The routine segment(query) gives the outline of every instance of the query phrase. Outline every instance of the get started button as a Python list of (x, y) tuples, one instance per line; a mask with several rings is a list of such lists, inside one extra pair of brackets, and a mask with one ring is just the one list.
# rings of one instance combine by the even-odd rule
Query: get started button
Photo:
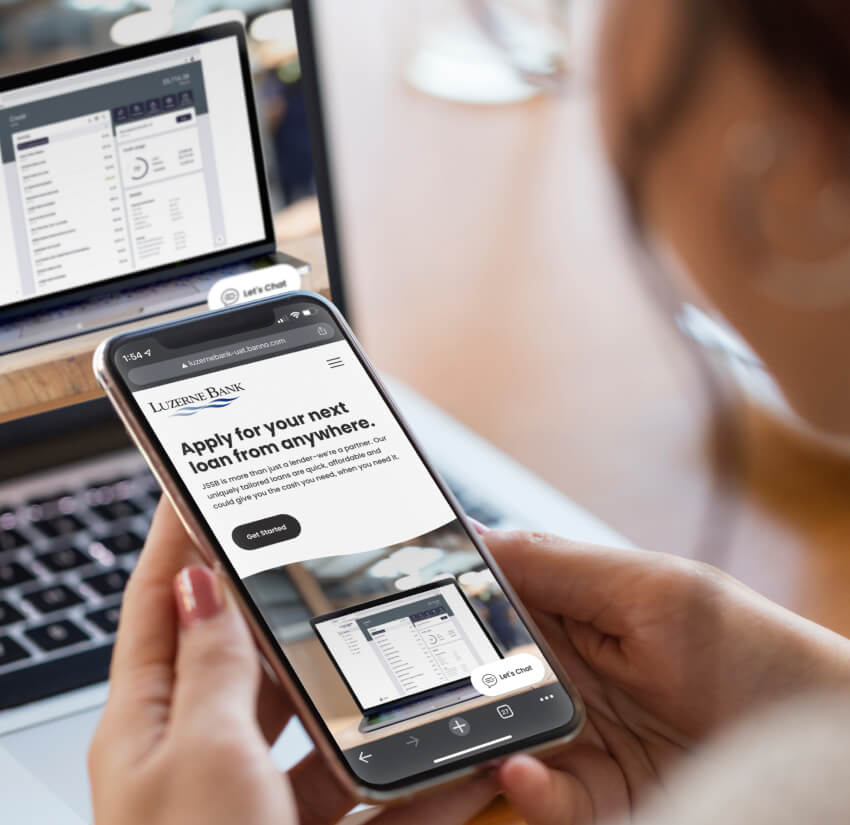
[(521, 653), (502, 659), (498, 659), (474, 669), (470, 675), (473, 687), (482, 694), (488, 696), (498, 696), (509, 692), (536, 684), (544, 678), (545, 672), (544, 666), (540, 659), (528, 653)]
[(301, 524), (293, 517), (286, 514), (279, 514), (241, 525), (233, 529), (232, 538), (235, 544), (245, 550), (254, 550), (284, 541), (296, 538), (301, 532)]

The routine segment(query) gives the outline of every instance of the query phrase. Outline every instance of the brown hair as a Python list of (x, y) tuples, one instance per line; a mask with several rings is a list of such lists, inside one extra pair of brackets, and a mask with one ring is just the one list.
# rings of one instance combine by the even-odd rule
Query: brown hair
[(721, 9), (721, 13), (738, 32), (759, 51), (775, 71), (783, 75), (789, 84), (821, 93), (838, 108), (850, 115), (850, 4), (845, 0), (713, 0)]
[(647, 110), (634, 114), (626, 135), (626, 145), (621, 148), (622, 174), (635, 220), (640, 224), (642, 180), (651, 156), (663, 143), (687, 108), (699, 80), (701, 70), (719, 32), (730, 32), (753, 50), (791, 88), (803, 94), (818, 95), (850, 120), (850, 0), (683, 0), (678, 6), (681, 12), (680, 32), (668, 61), (669, 69), (665, 74), (666, 80)]
[[(675, 5), (679, 30), (666, 61), (663, 79), (646, 109), (629, 114), (623, 144), (615, 149), (638, 250), (643, 283), (668, 321), (674, 321), (681, 308), (681, 298), (644, 242), (643, 183), (651, 162), (696, 97), (701, 73), (719, 36), (729, 33), (754, 52), (787, 88), (821, 100), (850, 121), (850, 0), (679, 0)], [(683, 339), (713, 410), (711, 434), (716, 469), (694, 555), (722, 567), (737, 506), (737, 486), (743, 474), (743, 436), (733, 401), (735, 393), (727, 374), (717, 369), (702, 347), (687, 338)]]

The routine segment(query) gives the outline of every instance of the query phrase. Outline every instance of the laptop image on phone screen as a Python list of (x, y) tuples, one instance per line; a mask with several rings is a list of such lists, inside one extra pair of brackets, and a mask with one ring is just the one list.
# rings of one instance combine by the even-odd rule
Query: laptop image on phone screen
[[(206, 301), (206, 284), (235, 268), (285, 260), (276, 250), (244, 29), (226, 24), (0, 80), (0, 254), (5, 255), (0, 284), (0, 353), (157, 311)], [(108, 669), (125, 585), (144, 542), (161, 491), (104, 398), (0, 425), (0, 752), (34, 782), (1, 785), (3, 810), (30, 810), (32, 822), (92, 821), (85, 756), (108, 691)], [(333, 558), (308, 567), (314, 585), (330, 599), (308, 615), (290, 584), (269, 578), (278, 622), (296, 645), (318, 636), (328, 656), (326, 672), (342, 679), (350, 714), (340, 721), (354, 742), (383, 735), (382, 724), (431, 713), (452, 715), (452, 702), (474, 690), (467, 676), (473, 661), (502, 656), (508, 634), (483, 631), (456, 581), (477, 572), (458, 551), (450, 574), (428, 576), (420, 590), (381, 592), (356, 557)], [(469, 515), (494, 527), (533, 527), (599, 543), (626, 544), (622, 537), (408, 388), (390, 380), (389, 389), (425, 448)], [(347, 279), (328, 146), (335, 112), (326, 107), (328, 84), (348, 82), (351, 95), (364, 93), (351, 73), (331, 69), (324, 27), (333, 4), (326, 4), (321, 26), (314, 1), (293, 0), (300, 72), (286, 87), (290, 129), (301, 144), (309, 125), (315, 193), (322, 224), (303, 257), (311, 279), (345, 312)], [(281, 768), (293, 765), (312, 745), (296, 719), (273, 748)], [(363, 678), (362, 660), (341, 642), (349, 638), (382, 674), (378, 690)], [(68, 158), (74, 155), (87, 183), (74, 202), (66, 197), (82, 187)], [(265, 152), (270, 172), (293, 156)], [(391, 647), (404, 648), (410, 669), (399, 668)], [(282, 77), (274, 71), (264, 79), (277, 89)], [(66, 807), (74, 813), (66, 820), (53, 813)], [(375, 548), (372, 564), (388, 550)]]
[(239, 24), (225, 24), (0, 80), (0, 255), (4, 276), (0, 281), (0, 354), (113, 324), (204, 302), (210, 285), (224, 276), (284, 262), (306, 274), (305, 262), (277, 253), (244, 34)]
[(364, 716), (358, 730), (365, 732), (465, 701), (481, 694), (471, 685), (470, 675), (475, 668), (500, 657), (501, 652), (454, 579), (430, 583), (414, 589), (314, 618), (311, 625)]

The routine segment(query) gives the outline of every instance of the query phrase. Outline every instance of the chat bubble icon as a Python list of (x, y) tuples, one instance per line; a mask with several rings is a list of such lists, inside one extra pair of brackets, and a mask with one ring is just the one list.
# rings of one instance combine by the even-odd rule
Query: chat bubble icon
[(543, 680), (546, 674), (546, 669), (541, 659), (528, 653), (520, 653), (515, 655), (486, 663), (474, 669), (470, 675), (473, 687), (480, 693), (487, 696), (500, 696), (524, 688), (533, 686)]
[(226, 288), (221, 294), (221, 303), (226, 306), (232, 305), (238, 302), (240, 297), (240, 294), (238, 290), (234, 288)]

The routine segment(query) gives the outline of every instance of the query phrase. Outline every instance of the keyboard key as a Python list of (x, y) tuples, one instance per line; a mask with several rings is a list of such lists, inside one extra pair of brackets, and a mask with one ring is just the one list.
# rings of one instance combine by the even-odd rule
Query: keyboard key
[(120, 604), (115, 606), (96, 611), (86, 614), (86, 619), (99, 628), (105, 633), (110, 634), (115, 633), (117, 630), (120, 612)]
[(46, 510), (59, 510), (59, 500), (70, 498), (74, 495), (69, 491), (58, 491), (47, 497), (41, 497), (27, 501), (27, 505), (31, 507), (40, 507)]
[(142, 512), (141, 508), (136, 505), (130, 500), (116, 500), (109, 504), (92, 506), (91, 509), (99, 515), (103, 520), (111, 521), (136, 515)]
[[(4, 636), (0, 638), (0, 666), (6, 665), (29, 657), (29, 653), (20, 645), (9, 637)], [(2, 680), (0, 680), (0, 686), (2, 686)], [(0, 700), (1, 705), (3, 700)]]
[(144, 490), (149, 495), (157, 500), (162, 492), (156, 479), (152, 476), (145, 476), (136, 479), (136, 485), (140, 490)]
[(85, 494), (86, 503), (90, 506), (106, 505), (112, 502), (116, 499), (114, 488), (110, 486), (102, 486), (88, 489)]
[(116, 499), (127, 499), (134, 493), (134, 485), (130, 479), (123, 479), (115, 485), (114, 491)]
[(19, 532), (13, 529), (0, 530), (0, 552), (17, 549), (27, 544), (27, 542)]
[(27, 595), (26, 600), (42, 613), (48, 613), (67, 608), (82, 603), (83, 599), (69, 587), (65, 585), (55, 585), (55, 586)]
[(0, 710), (21, 705), (106, 680), (110, 663), (112, 647), (111, 643), (102, 646), (17, 669), (5, 674), (0, 674)]
[(15, 586), (34, 580), (35, 576), (26, 568), (21, 564), (17, 562), (0, 565), (0, 588)]
[(58, 550), (39, 556), (38, 560), (54, 573), (58, 573), (76, 568), (90, 563), (91, 559), (80, 550), (71, 547)]
[(96, 481), (90, 484), (90, 488), (99, 488), (112, 487), (116, 485), (121, 482), (126, 480), (125, 476), (120, 476), (112, 478)]
[(24, 618), (22, 614), (5, 601), (0, 601), (0, 626), (5, 626), (21, 620)]
[(84, 579), (83, 582), (92, 588), (102, 596), (107, 596), (123, 592), (124, 588), (129, 577), (128, 573), (120, 569), (116, 569), (101, 574)]
[(136, 552), (142, 548), (143, 542), (135, 533), (127, 532), (101, 539), (100, 542), (102, 544), (115, 555), (123, 555)]
[(69, 514), (63, 514), (51, 518), (47, 518), (40, 521), (35, 521), (33, 525), (49, 538), (55, 538), (59, 536), (69, 535), (80, 530), (84, 529), (84, 525), (76, 516)]
[(77, 503), (73, 495), (68, 492), (62, 492), (47, 498), (34, 499), (28, 502), (27, 507), (29, 521), (38, 522), (51, 519), (71, 513), (76, 509)]
[(26, 636), (36, 643), (42, 650), (49, 652), (81, 642), (85, 641), (91, 637), (69, 620), (60, 620), (26, 631)]
[(154, 494), (159, 494), (160, 490), (159, 485), (154, 476), (149, 472), (145, 472), (134, 479), (136, 485), (140, 488)]

